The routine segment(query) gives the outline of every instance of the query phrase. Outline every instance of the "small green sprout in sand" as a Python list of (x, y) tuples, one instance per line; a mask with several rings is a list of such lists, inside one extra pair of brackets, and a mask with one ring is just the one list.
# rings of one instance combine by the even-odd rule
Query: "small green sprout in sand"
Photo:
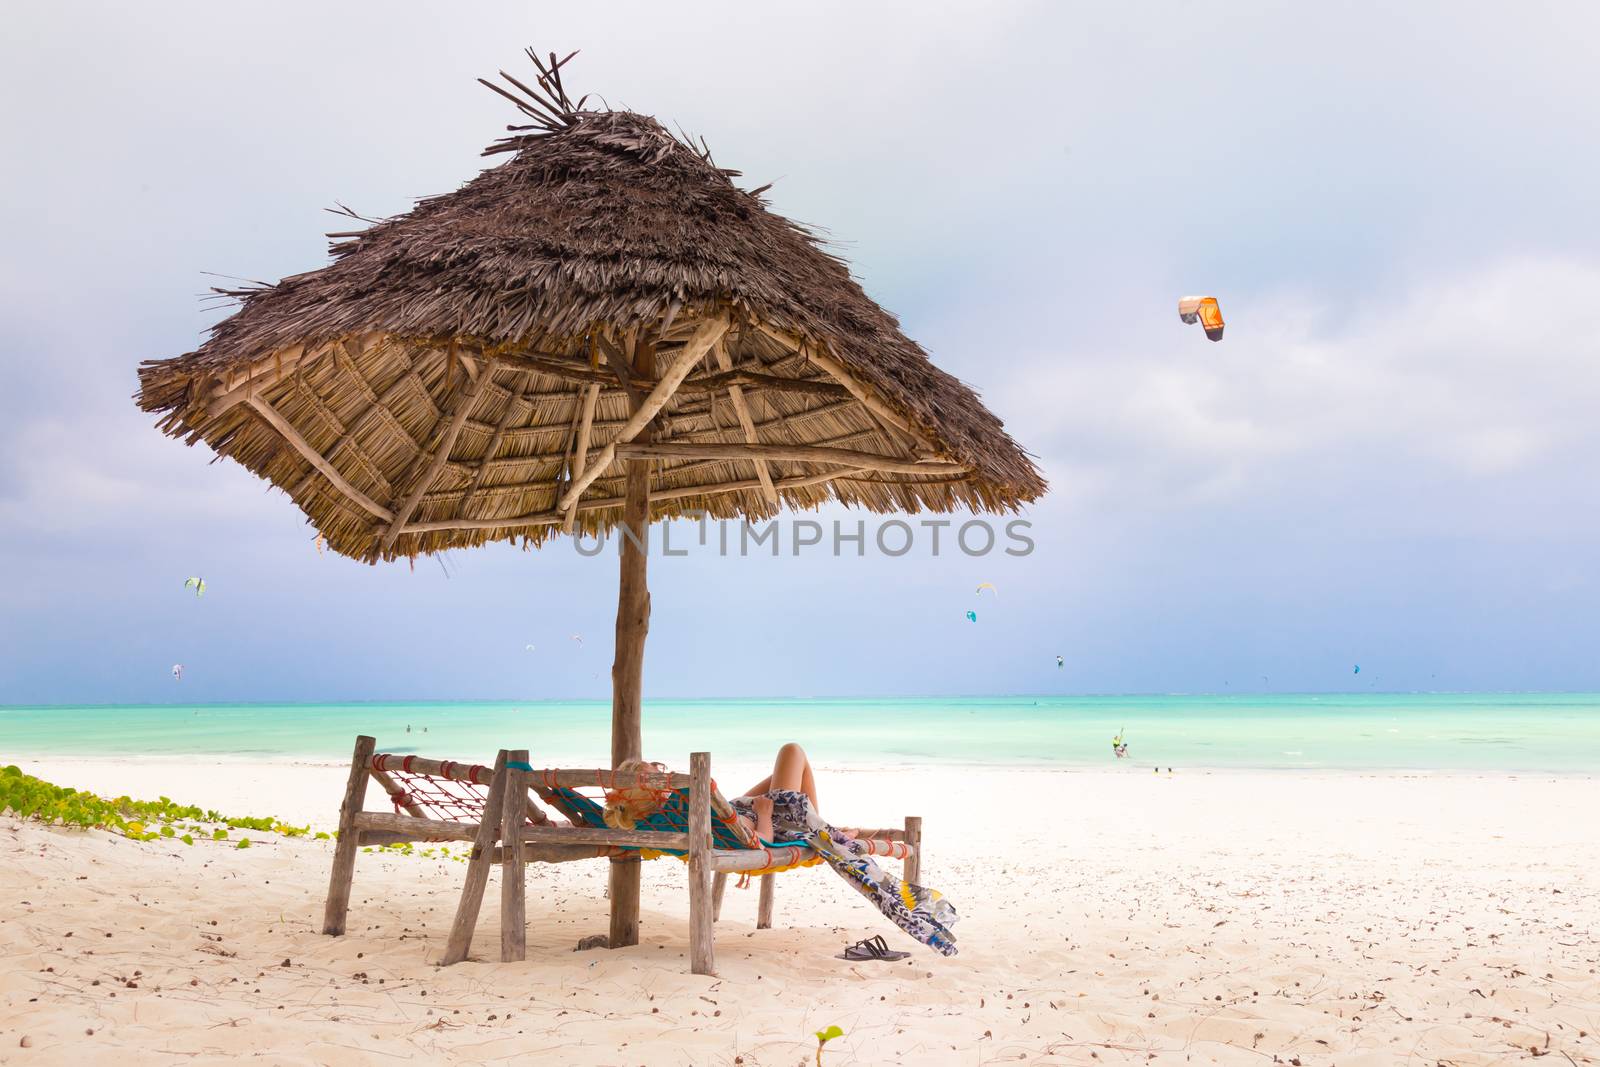
[(238, 849), (246, 849), (251, 847), (251, 843), (249, 838), (245, 837), (240, 839), (235, 847)]
[(816, 1031), (815, 1035), (818, 1041), (818, 1047), (816, 1059), (816, 1063), (821, 1067), (823, 1050), (828, 1041), (844, 1036), (844, 1032), (838, 1025), (832, 1025), (823, 1030)]

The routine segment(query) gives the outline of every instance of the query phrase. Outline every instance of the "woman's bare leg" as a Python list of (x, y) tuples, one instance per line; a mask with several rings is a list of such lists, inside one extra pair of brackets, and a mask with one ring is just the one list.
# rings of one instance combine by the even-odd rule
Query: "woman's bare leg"
[(781, 747), (775, 760), (773, 773), (745, 794), (758, 799), (752, 804), (757, 816), (757, 834), (770, 841), (772, 834), (772, 802), (765, 795), (776, 790), (801, 791), (808, 797), (815, 808), (818, 803), (817, 791), (813, 772), (803, 749), (797, 743), (788, 743)]
[(806, 794), (813, 804), (817, 804), (816, 786), (811, 766), (803, 749), (797, 743), (788, 743), (781, 747), (775, 760), (773, 773), (767, 781), (767, 791), (778, 790), (800, 791)]

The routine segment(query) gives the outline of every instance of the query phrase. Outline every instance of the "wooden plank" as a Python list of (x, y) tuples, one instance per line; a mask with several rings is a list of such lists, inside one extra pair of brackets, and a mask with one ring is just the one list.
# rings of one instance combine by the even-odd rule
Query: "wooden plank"
[(383, 812), (361, 812), (355, 820), (355, 826), (363, 831), (402, 835), (408, 840), (419, 841), (471, 841), (476, 839), (478, 828), (477, 824), (420, 818)]
[(909, 435), (917, 443), (934, 451), (939, 451), (928, 438), (903, 415), (889, 406), (836, 359), (813, 344), (809, 344), (802, 339), (759, 321), (755, 327), (791, 351), (802, 351), (808, 360), (816, 364), (846, 388), (868, 411)]
[(365, 829), (357, 829), (358, 843), (362, 847), (371, 846), (381, 846), (432, 840), (428, 838), (421, 838), (405, 833)]
[(581, 497), (582, 493), (616, 458), (618, 446), (632, 441), (669, 402), (688, 373), (727, 330), (730, 322), (725, 314), (704, 321), (691, 338), (678, 352), (667, 370), (619, 432), (616, 439), (602, 449), (594, 464), (566, 490), (558, 505), (563, 512)]
[(289, 444), (326, 477), (341, 492), (352, 501), (378, 518), (388, 522), (393, 520), (394, 514), (355, 487), (327, 460), (318, 453), (281, 414), (263, 399), (257, 396), (250, 396), (244, 401), (285, 439)]
[(350, 335), (310, 347), (300, 344), (289, 345), (237, 372), (226, 373), (213, 391), (213, 398), (207, 405), (206, 418), (214, 418), (292, 376), (304, 367), (341, 347), (354, 352), (354, 358), (365, 354), (385, 340), (386, 335), (376, 330), (356, 335)]
[[(587, 466), (594, 414), (600, 390), (600, 385), (589, 385), (584, 398), (581, 417), (578, 429), (574, 454), (575, 462), (573, 477), (575, 482), (581, 478)], [(573, 529), (578, 508), (578, 503), (575, 499), (565, 512), (563, 524), (564, 531), (570, 534)]]
[(356, 739), (346, 788), (341, 802), (338, 839), (336, 843), (322, 931), (325, 935), (340, 936), (345, 930), (355, 860), (359, 845), (359, 834), (356, 819), (363, 809), (369, 774), (369, 761), (375, 746), (374, 737), (362, 735)]
[(524, 827), (519, 835), (522, 841), (535, 844), (570, 844), (603, 845), (662, 850), (683, 851), (690, 845), (685, 833), (631, 830), (603, 829), (584, 827), (550, 826), (546, 827)]
[(369, 772), (372, 778), (377, 781), (390, 800), (398, 803), (409, 815), (419, 818), (427, 818), (426, 813), (406, 793), (387, 772), (373, 768)]
[(905, 832), (902, 828), (882, 829), (864, 829), (840, 827), (843, 832), (854, 838), (873, 841), (901, 842), (905, 841)]
[(461, 898), (454, 918), (441, 965), (451, 965), (467, 958), (486, 886), (495, 842), (499, 835), (506, 788), (508, 751), (502, 749), (498, 754), (481, 822), (477, 828), (472, 852), (468, 864)]
[[(616, 850), (609, 846), (585, 845), (523, 845), (525, 862), (563, 862), (580, 859), (606, 858)], [(360, 845), (384, 845), (404, 843), (438, 843), (442, 840), (435, 836), (423, 836), (414, 832), (365, 829), (358, 829)], [(504, 848), (497, 845), (492, 851), (491, 864), (497, 866), (504, 862)], [(476, 826), (468, 827), (475, 832)]]
[[(561, 863), (588, 859), (607, 858), (615, 854), (615, 849), (609, 846), (593, 845), (552, 845), (546, 844), (536, 845), (526, 844), (521, 846), (525, 863)], [(492, 850), (492, 863), (503, 864), (506, 848), (503, 844)]]
[(603, 769), (535, 769), (531, 774), (531, 781), (537, 785), (548, 787), (580, 788), (597, 787), (612, 789), (622, 786), (656, 790), (674, 790), (687, 788), (692, 784), (690, 775), (674, 772), (640, 771), (616, 772)]
[(456, 395), (450, 420), (433, 455), (396, 512), (380, 543), (380, 552), (388, 552), (403, 531), (404, 526), (415, 510), (422, 497), (444, 466), (459, 434), (485, 382), (491, 379), (496, 367), (495, 359), (489, 358), (480, 377), (474, 379)]
[[(653, 491), (651, 495), (652, 502), (762, 488), (760, 480), (741, 480), (736, 482), (710, 483), (705, 485)], [(781, 479), (772, 484), (779, 490), (801, 488), (813, 486), (858, 473), (860, 468), (849, 467), (820, 474), (798, 476)]]
[[(526, 959), (526, 909), (525, 856), (523, 848), (501, 848), (503, 854), (501, 864), (501, 962), (520, 962)], [(509, 766), (505, 768), (506, 783), (500, 836), (503, 843), (515, 841), (522, 830), (528, 798), (528, 787), (524, 771)], [(512, 750), (509, 762), (527, 763), (527, 750)]]
[(654, 383), (639, 383), (635, 381), (633, 370), (629, 365), (627, 357), (620, 349), (601, 333), (597, 332), (592, 335), (596, 347), (606, 358), (611, 368), (615, 383), (620, 385), (630, 398), (632, 408), (637, 408), (643, 404), (648, 390)]
[(765, 874), (760, 877), (758, 908), (757, 929), (771, 929), (774, 907), (775, 883), (776, 874)]
[(791, 847), (763, 849), (715, 849), (712, 855), (713, 866), (716, 871), (737, 873), (758, 870), (770, 865), (784, 866), (801, 862), (816, 856), (808, 847)]
[[(650, 461), (640, 460), (627, 464), (623, 514), (624, 534), (619, 553), (619, 590), (614, 642), (611, 756), (612, 770), (641, 759), (642, 670), (650, 613), (645, 540), (648, 536)], [(613, 858), (607, 879), (610, 896), (608, 944), (612, 949), (638, 944), (641, 883), (641, 869), (638, 857)], [(633, 370), (642, 374), (655, 374), (655, 344), (635, 337), (630, 340), (633, 346)], [(654, 436), (647, 419), (636, 431), (647, 438)], [(627, 433), (644, 407), (637, 407), (622, 431)]]
[(581, 416), (582, 402), (582, 393), (580, 392), (574, 402), (570, 423), (563, 437), (567, 442), (559, 456), (559, 463), (551, 483), (553, 500), (559, 500), (565, 483), (570, 483), (573, 468), (578, 424)]
[[(659, 382), (653, 376), (641, 376), (627, 369), (626, 358), (613, 343), (600, 337), (595, 343), (611, 364), (611, 371), (595, 369), (586, 364), (544, 354), (526, 353), (507, 353), (500, 357), (509, 365), (580, 384), (595, 384), (613, 391), (620, 386), (637, 407)], [(835, 382), (821, 380), (784, 377), (745, 370), (728, 370), (719, 373), (686, 378), (678, 388), (679, 394), (706, 395), (725, 392), (731, 385), (838, 399), (855, 398), (848, 388)]]
[[(855, 442), (883, 433), (880, 428), (850, 429), (818, 439), (802, 441), (795, 439), (790, 428), (790, 420), (769, 419), (756, 424), (758, 435), (768, 430), (791, 434), (786, 444), (813, 447), (856, 447)], [(571, 465), (573, 448), (564, 446), (561, 451), (548, 451), (519, 456), (503, 457), (488, 462), (491, 475), (508, 469), (521, 472), (528, 468), (539, 468), (551, 463)], [(503, 483), (481, 491), (498, 495), (524, 493), (549, 488), (554, 479), (548, 474), (530, 480)], [(735, 417), (732, 426), (720, 427), (715, 431), (694, 431), (670, 438), (662, 436), (656, 439), (688, 443), (729, 444), (722, 435), (738, 426)], [(552, 423), (538, 432), (546, 434), (567, 434), (575, 446), (578, 417), (581, 413), (583, 394), (581, 390), (574, 398), (571, 426), (564, 430)], [(423, 496), (423, 504), (460, 499), (463, 490), (458, 488), (436, 488)], [(446, 468), (466, 478), (473, 469), (467, 463), (453, 463)], [(604, 425), (619, 429), (627, 420), (597, 420), (593, 425), (595, 431)], [(929, 457), (882, 452), (900, 460), (929, 462)], [(693, 468), (693, 463), (670, 469), (673, 474)], [(859, 413), (859, 406), (850, 400), (849, 405)]]
[(378, 753), (373, 756), (372, 766), (378, 770), (398, 769), (411, 773), (488, 786), (492, 773), (492, 767), (461, 761), (442, 760), (416, 755), (389, 753)]
[(904, 881), (914, 884), (919, 884), (921, 876), (922, 856), (922, 818), (917, 816), (906, 816), (903, 841), (909, 849), (904, 862), (903, 871)]
[[(417, 533), (453, 529), (490, 529), (540, 525), (552, 525), (564, 520), (562, 512), (548, 511), (496, 519), (466, 520), (452, 519), (412, 524), (407, 527), (408, 532)], [(761, 488), (760, 481), (753, 479), (653, 491), (649, 494), (652, 502), (720, 494)], [(808, 487), (860, 474), (862, 468), (853, 466), (825, 473), (785, 478), (773, 483), (778, 490)], [(602, 510), (624, 506), (625, 496), (581, 501), (577, 507), (577, 511)]]
[(850, 391), (842, 385), (819, 380), (790, 378), (742, 370), (726, 370), (721, 373), (688, 379), (680, 388), (680, 393), (690, 394), (711, 393), (735, 387), (793, 393), (836, 399), (852, 397)]
[(530, 352), (509, 352), (501, 354), (501, 358), (509, 365), (577, 384), (597, 384), (605, 388), (616, 389), (619, 384), (617, 376), (609, 372), (593, 368), (586, 362), (580, 362), (548, 353)]
[(725, 893), (729, 876), (727, 872), (718, 870), (715, 874), (713, 881), (713, 922), (719, 921)]
[(688, 868), (690, 907), (690, 956), (692, 974), (715, 975), (714, 934), (714, 907), (711, 888), (711, 855), (712, 847), (710, 805), (711, 785), (709, 752), (691, 753), (690, 764), (691, 783), (688, 816)]
[(539, 790), (534, 783), (529, 775), (524, 775), (525, 788), (524, 792), (528, 795), (525, 813), (528, 819), (537, 826), (552, 826), (551, 821), (539, 804), (538, 799)]
[[(253, 382), (257, 385), (275, 383), (281, 376), (281, 371), (291, 368), (305, 356), (306, 346), (301, 343), (294, 343), (275, 350), (267, 356), (254, 360), (242, 369), (230, 369), (222, 373), (218, 382), (212, 391), (213, 396), (220, 398), (234, 392), (240, 387)], [(314, 354), (327, 350), (339, 341), (325, 343), (313, 350)]]
[[(728, 392), (730, 402), (748, 444), (759, 444), (756, 429), (745, 400), (742, 385), (729, 383)], [(775, 506), (779, 503), (778, 493), (772, 482), (766, 460), (757, 459), (753, 462), (763, 494), (769, 503)], [(725, 371), (732, 371), (732, 359), (725, 344), (720, 342), (713, 347), (717, 364)]]
[(208, 419), (214, 419), (293, 373), (302, 362), (310, 363), (331, 348), (331, 344), (325, 344), (314, 349), (309, 359), (305, 357), (305, 345), (290, 345), (276, 353), (278, 360), (275, 364), (272, 359), (248, 369), (242, 380), (230, 375), (227, 382), (213, 390), (213, 398), (207, 405), (204, 416)]
[(699, 460), (716, 459), (764, 459), (797, 462), (842, 464), (865, 469), (915, 475), (952, 475), (969, 473), (967, 466), (937, 461), (918, 461), (847, 449), (816, 446), (670, 442), (647, 443), (630, 441), (608, 447), (620, 458), (653, 457)]
[(607, 948), (629, 947), (638, 944), (642, 865), (641, 857), (636, 853), (612, 856), (609, 864), (607, 890), (610, 903)]
[[(753, 445), (759, 444), (754, 424), (740, 386), (731, 386), (729, 392), (729, 397), (744, 434), (747, 443)], [(757, 459), (753, 461), (763, 495), (775, 507), (779, 502), (779, 497), (770, 475), (767, 460)]]

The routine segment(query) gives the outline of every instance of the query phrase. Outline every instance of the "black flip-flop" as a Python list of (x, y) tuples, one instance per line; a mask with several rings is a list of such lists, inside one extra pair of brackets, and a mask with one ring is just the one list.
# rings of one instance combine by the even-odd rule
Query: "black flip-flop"
[(909, 958), (910, 952), (889, 949), (881, 934), (871, 938), (865, 939), (847, 947), (842, 953), (836, 955), (837, 958), (855, 962), (872, 960), (893, 961)]

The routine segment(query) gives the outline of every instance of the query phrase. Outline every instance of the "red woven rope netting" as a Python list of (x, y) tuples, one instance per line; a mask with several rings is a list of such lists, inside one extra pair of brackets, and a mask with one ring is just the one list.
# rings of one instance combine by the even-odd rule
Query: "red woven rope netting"
[[(397, 757), (390, 754), (376, 754), (372, 760), (372, 769), (388, 778), (396, 788), (384, 784), (396, 812), (453, 822), (473, 824), (481, 822), (486, 804), (492, 768), (474, 764), (466, 765), (445, 761), (440, 765), (440, 775), (411, 770), (414, 757)], [(527, 823), (537, 824), (543, 821), (541, 814), (530, 802)], [(455, 778), (457, 774), (464, 775), (466, 780)]]

